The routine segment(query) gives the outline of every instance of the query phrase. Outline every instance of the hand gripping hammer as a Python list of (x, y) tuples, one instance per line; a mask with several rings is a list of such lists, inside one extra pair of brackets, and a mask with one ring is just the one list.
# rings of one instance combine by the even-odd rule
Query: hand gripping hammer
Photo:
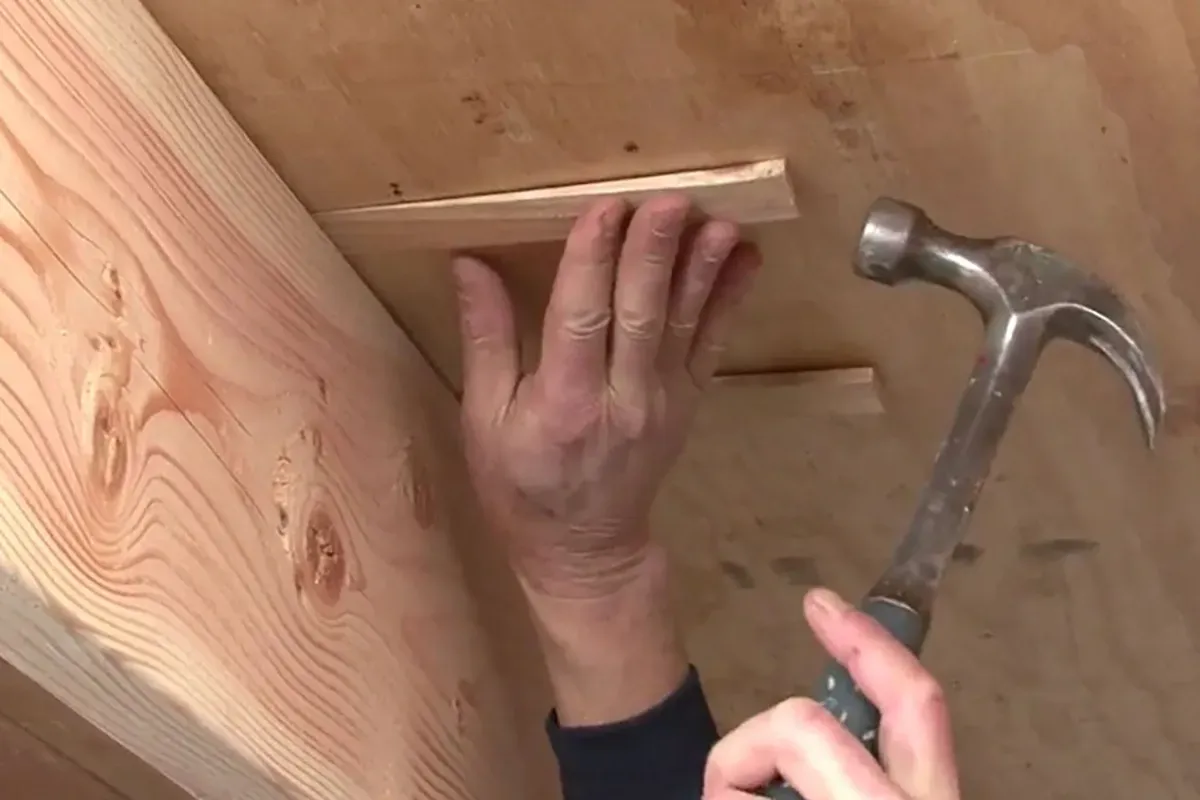
[[(918, 655), (928, 631), (935, 593), (956, 545), (964, 538), (967, 524), (1018, 399), (1030, 381), (1044, 347), (1056, 337), (1095, 349), (1117, 368), (1131, 388), (1147, 445), (1151, 447), (1166, 410), (1162, 380), (1148, 355), (1145, 339), (1126, 304), (1110, 287), (1052, 251), (1015, 238), (979, 239), (955, 235), (934, 225), (918, 207), (884, 197), (872, 205), (862, 229), (854, 266), (856, 274), (889, 286), (915, 279), (933, 283), (963, 294), (979, 311), (986, 326), (985, 342), (909, 527), (886, 570), (859, 607)], [(835, 662), (822, 673), (814, 696), (878, 758), (879, 711), (862, 695), (845, 669)], [(760, 795), (778, 800), (802, 800), (797, 792), (779, 780), (761, 790)]]

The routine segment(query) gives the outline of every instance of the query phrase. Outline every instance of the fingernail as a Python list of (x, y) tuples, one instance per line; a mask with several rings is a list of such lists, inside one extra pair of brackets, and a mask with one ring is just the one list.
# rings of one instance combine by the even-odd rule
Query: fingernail
[(848, 604), (837, 594), (827, 589), (819, 588), (811, 591), (807, 598), (811, 610), (821, 617), (829, 618), (845, 614), (849, 609)]

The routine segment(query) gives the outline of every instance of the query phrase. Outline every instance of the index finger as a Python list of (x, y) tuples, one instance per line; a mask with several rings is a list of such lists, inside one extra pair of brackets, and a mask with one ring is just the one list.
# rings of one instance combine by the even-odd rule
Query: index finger
[(879, 765), (852, 735), (819, 704), (808, 698), (792, 698), (748, 720), (719, 742), (711, 751), (706, 771), (704, 800), (739, 800), (753, 797), (749, 791), (758, 789), (776, 776), (781, 776), (806, 800), (904, 800)]
[(829, 653), (846, 668), (862, 692), (881, 712), (879, 752), (891, 779), (914, 800), (951, 800), (958, 797), (958, 781), (949, 716), (940, 684), (912, 653), (873, 619), (853, 608), (833, 592), (816, 588), (805, 597), (805, 614), (817, 638)]

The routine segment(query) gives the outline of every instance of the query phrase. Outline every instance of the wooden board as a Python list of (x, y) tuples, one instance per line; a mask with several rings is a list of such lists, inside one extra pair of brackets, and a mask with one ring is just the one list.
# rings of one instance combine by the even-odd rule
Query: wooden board
[[(0, 655), (193, 795), (231, 799), (528, 798), (537, 791), (520, 756), (544, 747), (514, 726), (503, 683), (506, 652), (488, 644), (467, 591), (452, 532), (479, 530), (461, 487), (452, 402), (419, 355), (135, 0), (17, 0), (0, 5), (0, 454)], [(508, 648), (522, 644), (520, 620), (506, 622)], [(494, 602), (481, 618), (494, 625), (504, 603)]]
[[(1177, 0), (947, 0), (766, 0), (750, 3), (691, 0), (548, 4), (534, 0), (278, 4), (272, 0), (148, 0), (148, 5), (312, 211), (526, 188), (786, 156), (796, 175), (800, 219), (755, 230), (768, 258), (724, 367), (733, 372), (870, 362), (880, 366), (887, 417), (837, 420), (797, 415), (763, 397), (709, 413), (659, 510), (661, 530), (676, 543), (694, 650), (726, 722), (806, 685), (818, 666), (800, 622), (799, 593), (814, 579), (853, 593), (866, 588), (905, 520), (972, 362), (980, 331), (973, 310), (945, 291), (872, 287), (850, 275), (849, 258), (863, 213), (878, 193), (918, 201), (940, 222), (967, 234), (1019, 234), (1067, 252), (1130, 296), (1160, 347), (1172, 405), (1169, 428), (1153, 461), (1143, 453), (1123, 386), (1099, 360), (1062, 347), (1052, 349), (1024, 402), (972, 534), (979, 556), (958, 568), (940, 608), (930, 661), (951, 687), (969, 795), (984, 799), (1017, 795), (1194, 797), (1200, 789), (1194, 754), (1200, 744), (1199, 502), (1194, 489), (1200, 463), (1200, 275), (1191, 264), (1200, 248), (1200, 7)], [(441, 251), (415, 257), (360, 256), (355, 263), (427, 355), (454, 381), (458, 370), (453, 294)], [(527, 331), (535, 330), (557, 253), (549, 246), (494, 251), (519, 298)]]
[(469, 248), (565, 240), (576, 217), (601, 198), (618, 197), (633, 205), (664, 191), (687, 192), (699, 212), (750, 225), (794, 219), (797, 213), (794, 192), (783, 158), (713, 169), (676, 172), (536, 189), (403, 203), (392, 203), (317, 214), (316, 220), (346, 256), (404, 255), (409, 250), (443, 248), (461, 250)]

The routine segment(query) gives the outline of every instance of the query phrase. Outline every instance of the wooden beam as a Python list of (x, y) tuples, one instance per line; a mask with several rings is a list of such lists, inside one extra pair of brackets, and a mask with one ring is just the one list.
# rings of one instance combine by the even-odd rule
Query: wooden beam
[(8, 0), (0, 9), (0, 464), (0, 655), (190, 793), (201, 797), (360, 799), (389, 797), (528, 798), (525, 760), (488, 644), (479, 630), (448, 529), (463, 507), (453, 410), (424, 361), (136, 0)]
[(722, 168), (686, 171), (536, 189), (330, 211), (316, 215), (316, 219), (347, 256), (426, 249), (459, 249), (564, 240), (575, 218), (591, 203), (602, 197), (621, 197), (633, 202), (661, 192), (676, 191), (688, 194), (702, 211), (749, 225), (795, 219), (798, 214), (794, 193), (783, 158)]

